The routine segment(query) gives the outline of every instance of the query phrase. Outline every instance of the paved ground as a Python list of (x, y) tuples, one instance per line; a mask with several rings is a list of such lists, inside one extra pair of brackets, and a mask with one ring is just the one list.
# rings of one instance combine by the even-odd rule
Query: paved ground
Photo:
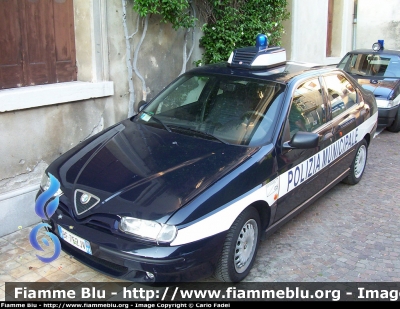
[(298, 216), (284, 226), (271, 237), (264, 241), (258, 254), (256, 264), (246, 281), (301, 282), (323, 282), (327, 281), (342, 282), (375, 282), (379, 281), (400, 282), (400, 191), (398, 187), (400, 176), (400, 135), (383, 130), (372, 142), (369, 148), (367, 167), (360, 183), (354, 186), (339, 184)]
[[(246, 281), (253, 282), (377, 282), (381, 281), (400, 282), (400, 191), (398, 185), (400, 174), (400, 135), (384, 131), (375, 137), (369, 149), (369, 157), (365, 173), (361, 182), (355, 186), (340, 184), (262, 243), (255, 265)], [(81, 264), (63, 253), (58, 259), (48, 264), (43, 263), (36, 258), (36, 252), (29, 243), (28, 236), (32, 226), (0, 238), (0, 301), (4, 299), (5, 282), (32, 282), (36, 281), (53, 282), (75, 281), (88, 282), (118, 282), (118, 280), (102, 275)]]

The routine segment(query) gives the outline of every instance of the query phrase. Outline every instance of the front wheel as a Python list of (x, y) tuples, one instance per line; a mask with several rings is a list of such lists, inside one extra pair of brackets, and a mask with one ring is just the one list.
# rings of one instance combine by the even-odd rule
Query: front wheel
[(386, 129), (391, 132), (398, 133), (400, 130), (400, 110), (398, 110), (396, 114), (395, 118), (392, 124), (388, 127)]
[(368, 148), (367, 147), (367, 143), (365, 139), (363, 139), (360, 143), (357, 149), (355, 157), (350, 168), (350, 170), (349, 175), (345, 178), (343, 182), (347, 184), (354, 185), (358, 183), (360, 181), (365, 169), (367, 160), (367, 152)]
[(242, 212), (237, 218), (229, 230), (224, 244), (222, 254), (218, 262), (214, 275), (216, 279), (226, 282), (238, 282), (243, 280), (248, 274), (254, 262), (256, 254), (258, 249), (260, 236), (260, 219), (257, 211), (253, 207), (249, 207)]

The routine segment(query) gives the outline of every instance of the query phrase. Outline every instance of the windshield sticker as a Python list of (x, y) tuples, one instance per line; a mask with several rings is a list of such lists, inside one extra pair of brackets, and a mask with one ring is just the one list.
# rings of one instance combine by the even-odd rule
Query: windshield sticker
[(269, 205), (272, 205), (278, 197), (279, 189), (279, 177), (276, 178), (268, 182), (265, 187), (266, 189), (266, 195)]
[(151, 118), (151, 116), (145, 113), (143, 113), (140, 117), (141, 120), (148, 122)]

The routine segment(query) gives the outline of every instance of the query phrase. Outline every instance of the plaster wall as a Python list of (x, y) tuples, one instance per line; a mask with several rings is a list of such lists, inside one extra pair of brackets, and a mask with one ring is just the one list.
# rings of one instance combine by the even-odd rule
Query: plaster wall
[(352, 36), (352, 26), (353, 0), (335, 0), (335, 7), (332, 34), (332, 56), (328, 58), (326, 54), (327, 34), (328, 0), (288, 0), (288, 10), (291, 14), (290, 19), (284, 22), (285, 32), (282, 38), (282, 46), (288, 51), (287, 55), (290, 60), (320, 64), (330, 64), (337, 63), (344, 54), (351, 48)]
[(380, 39), (384, 40), (384, 48), (400, 50), (400, 42), (398, 38), (400, 34), (400, 8), (398, 0), (387, 0), (378, 2), (373, 0), (358, 0), (357, 21), (356, 29), (357, 31), (356, 44), (356, 48), (371, 48), (373, 43)]
[(325, 54), (326, 31), (327, 27), (326, 19), (328, 6), (327, 0), (307, 0), (304, 6), (304, 1), (292, 0), (291, 3), (291, 19), (285, 23), (290, 23), (291, 32), (288, 32), (289, 36), (285, 42), (284, 48), (291, 50), (290, 60), (318, 63), (322, 62)]
[[(146, 97), (148, 102), (152, 98), (180, 74), (183, 64), (184, 37), (185, 29), (174, 30), (170, 24), (161, 22), (160, 16), (152, 14), (149, 18), (148, 22), (147, 31), (144, 31), (144, 19), (142, 18), (138, 21), (138, 16), (132, 8), (132, 2), (128, 0), (127, 13), (127, 25), (129, 33), (132, 37), (130, 41), (132, 63), (136, 61), (137, 73), (133, 73), (135, 104)], [(116, 29), (109, 33), (109, 47), (110, 75), (115, 84), (116, 92), (121, 94), (126, 102), (129, 100), (127, 67), (125, 66), (126, 60), (126, 45), (122, 27), (121, 14), (121, 0), (112, 0), (108, 2), (108, 12), (109, 28)], [(201, 59), (202, 55), (202, 51), (198, 45), (201, 34), (200, 26), (196, 26), (195, 31), (188, 32), (187, 40), (186, 53), (188, 54), (192, 45), (194, 45), (194, 49), (190, 59), (186, 63), (186, 70), (193, 68), (193, 61)], [(123, 114), (127, 114), (127, 107), (123, 106)], [(139, 74), (143, 78), (143, 82), (140, 78)], [(135, 61), (135, 54), (138, 54)], [(115, 66), (116, 62), (120, 65)]]
[(76, 53), (76, 57), (78, 69), (77, 79), (81, 81), (91, 81), (95, 80), (94, 67), (93, 54), (92, 37), (94, 36), (93, 21), (93, 0), (88, 1), (84, 1), (74, 0), (74, 23), (75, 29)]
[(287, 0), (287, 10), (290, 14), (289, 19), (284, 21), (283, 20), (284, 33), (282, 34), (281, 41), (281, 45), (284, 49), (285, 47), (287, 59), (294, 60), (296, 60), (292, 58), (294, 57), (292, 51), (292, 36), (294, 23), (293, 22), (293, 16), (294, 12), (293, 5), (293, 0)]
[[(42, 175), (48, 164), (60, 155), (90, 136), (126, 118), (128, 114), (129, 91), (128, 86), (128, 73), (126, 63), (126, 48), (122, 22), (122, 0), (74, 0), (76, 55), (78, 70), (78, 80), (92, 85), (104, 81), (113, 81), (113, 94), (76, 101), (38, 106), (27, 104), (28, 108), (8, 109), (0, 112), (0, 208), (0, 236), (13, 232), (20, 228), (39, 222), (39, 218), (34, 212), (35, 197)], [(137, 67), (144, 78), (149, 99), (180, 74), (182, 66), (183, 44), (183, 30), (177, 32), (166, 24), (161, 24), (158, 18), (154, 16), (149, 19), (149, 26), (137, 59)], [(128, 27), (133, 34), (136, 30), (137, 15), (132, 9), (132, 1), (127, 2)], [(143, 93), (141, 81), (134, 74), (135, 102), (141, 101)], [(141, 22), (138, 31), (131, 41), (132, 57), (144, 29)], [(201, 51), (197, 50), (188, 64), (188, 69), (192, 67), (192, 61), (201, 59)], [(17, 96), (20, 89), (13, 89), (13, 93)], [(34, 101), (40, 101), (40, 94), (37, 94)], [(49, 92), (43, 91), (41, 95), (45, 96)], [(189, 36), (188, 48), (192, 45)], [(0, 92), (0, 106), (3, 97)]]

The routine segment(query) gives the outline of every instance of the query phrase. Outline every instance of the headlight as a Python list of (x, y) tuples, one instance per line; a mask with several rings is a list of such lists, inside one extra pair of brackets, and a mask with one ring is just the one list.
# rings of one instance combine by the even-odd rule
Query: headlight
[(45, 191), (49, 188), (50, 184), (50, 179), (45, 172), (42, 177), (42, 179), (40, 185), (40, 186), (43, 191)]
[(399, 104), (398, 102), (396, 103), (392, 100), (388, 100), (376, 99), (377, 105), (378, 107), (383, 108), (390, 108), (394, 106)]
[[(50, 186), (50, 179), (46, 173), (44, 173), (42, 177), (42, 179), (40, 185), (40, 186), (43, 191), (49, 190), (48, 189)], [(63, 194), (62, 190), (60, 189), (58, 189), (56, 193), (52, 196), (59, 196)]]
[(166, 243), (172, 242), (175, 238), (177, 234), (177, 228), (172, 225), (163, 224), (153, 221), (145, 220), (129, 217), (122, 217), (120, 224), (120, 230), (124, 232), (138, 236), (144, 238), (152, 240), (159, 242)]

